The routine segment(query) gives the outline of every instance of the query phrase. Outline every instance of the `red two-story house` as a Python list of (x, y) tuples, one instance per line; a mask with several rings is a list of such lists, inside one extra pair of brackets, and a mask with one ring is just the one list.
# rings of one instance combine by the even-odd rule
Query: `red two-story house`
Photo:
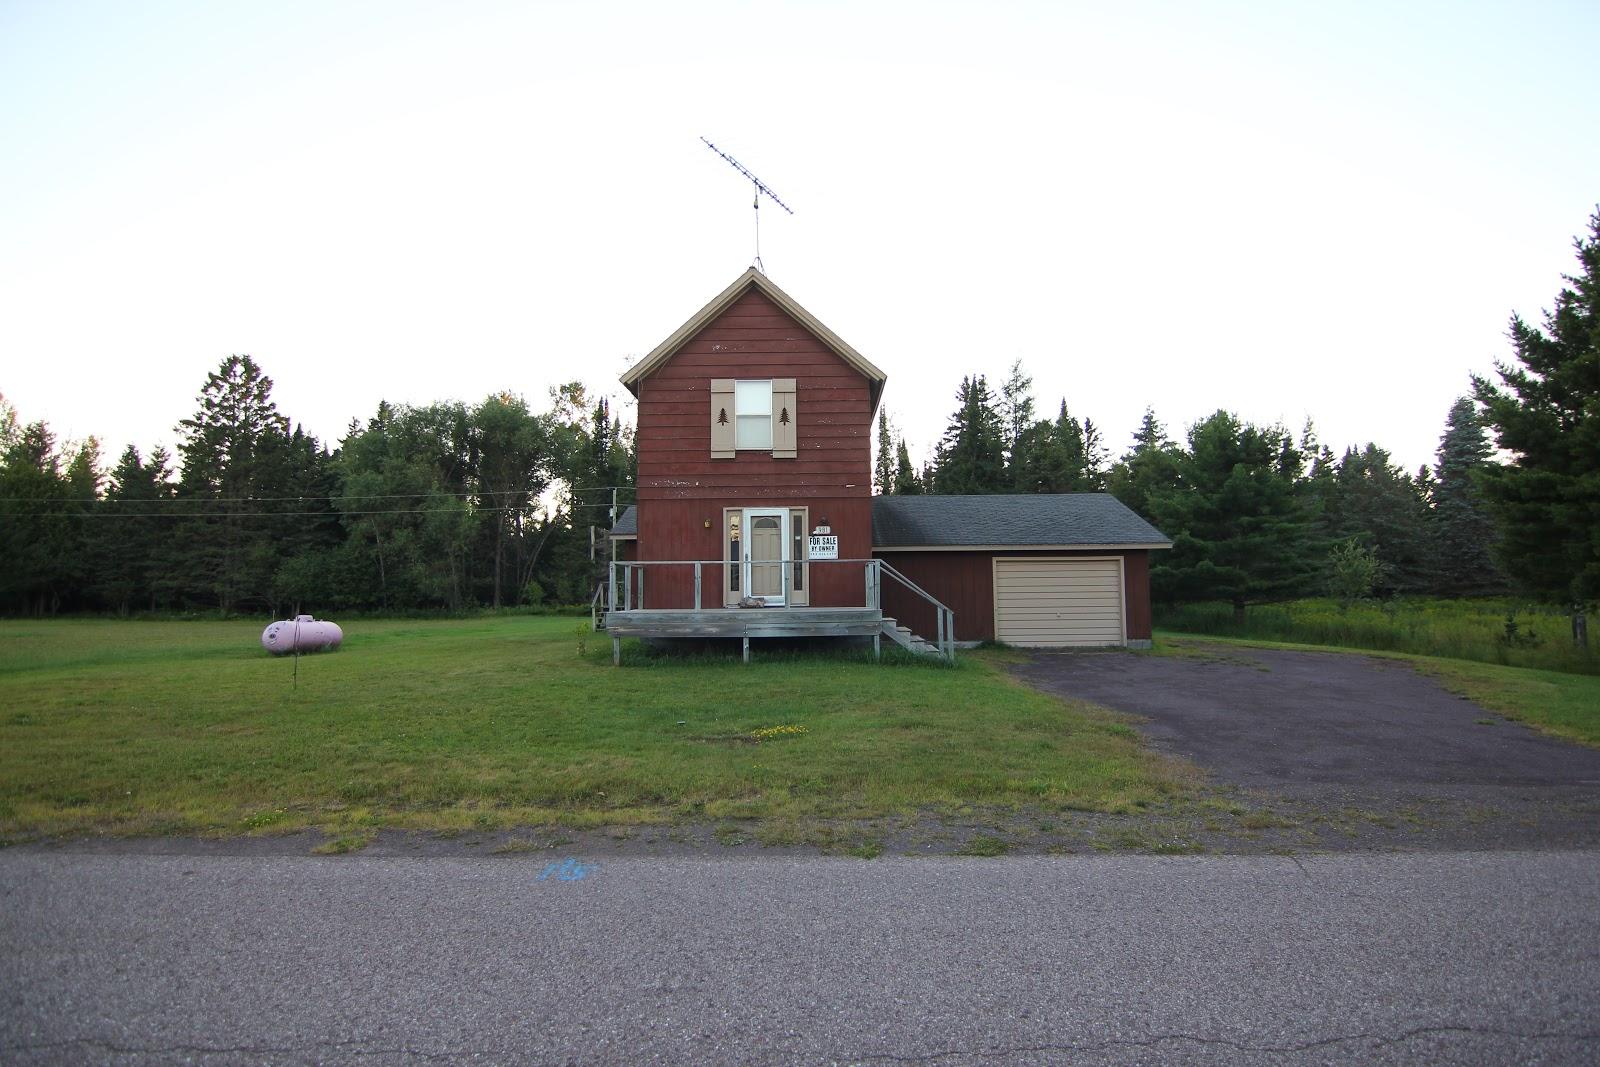
[(995, 639), (1030, 645), (1117, 645), (1149, 642), (1148, 550), (1170, 547), (1166, 537), (1104, 494), (872, 497), (871, 429), (887, 376), (753, 267), (630, 369), (621, 379), (637, 398), (638, 499), (611, 532), (616, 549), (605, 624), (618, 645), (621, 637), (742, 639), (747, 657), (751, 638), (809, 637), (888, 637), (917, 652), (953, 657), (956, 642)]

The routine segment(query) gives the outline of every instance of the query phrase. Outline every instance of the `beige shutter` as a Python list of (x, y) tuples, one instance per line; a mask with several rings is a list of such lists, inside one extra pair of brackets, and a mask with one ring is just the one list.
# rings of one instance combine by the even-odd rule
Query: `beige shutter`
[(711, 405), (710, 409), (711, 429), (711, 459), (735, 458), (736, 439), (735, 435), (736, 417), (734, 398), (734, 379), (712, 379), (710, 384)]
[(772, 416), (773, 420), (773, 458), (797, 458), (796, 379), (774, 379), (773, 384)]

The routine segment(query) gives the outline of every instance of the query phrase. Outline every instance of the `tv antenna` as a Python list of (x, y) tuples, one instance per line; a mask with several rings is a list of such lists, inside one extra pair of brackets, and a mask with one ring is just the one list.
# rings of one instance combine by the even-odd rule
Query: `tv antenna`
[(760, 255), (759, 232), (759, 206), (760, 198), (763, 194), (789, 214), (795, 214), (775, 193), (749, 170), (730, 155), (724, 152), (702, 135), (701, 139), (704, 144), (752, 182), (753, 186), (753, 207), (755, 218), (755, 254), (753, 265), (764, 274), (765, 270)]

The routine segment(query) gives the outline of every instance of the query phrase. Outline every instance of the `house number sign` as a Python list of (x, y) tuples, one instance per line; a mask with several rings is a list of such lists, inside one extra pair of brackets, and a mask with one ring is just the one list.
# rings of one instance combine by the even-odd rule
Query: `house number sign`
[(826, 534), (810, 534), (808, 548), (809, 558), (813, 560), (836, 560), (838, 556), (838, 535)]

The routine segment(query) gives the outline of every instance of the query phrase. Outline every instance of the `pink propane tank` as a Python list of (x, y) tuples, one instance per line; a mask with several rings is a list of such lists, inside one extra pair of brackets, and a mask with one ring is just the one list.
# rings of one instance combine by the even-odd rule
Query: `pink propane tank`
[(283, 655), (295, 652), (306, 653), (337, 649), (342, 641), (342, 629), (332, 622), (314, 620), (313, 615), (305, 614), (291, 619), (272, 622), (263, 632), (261, 642), (264, 648), (275, 655)]

